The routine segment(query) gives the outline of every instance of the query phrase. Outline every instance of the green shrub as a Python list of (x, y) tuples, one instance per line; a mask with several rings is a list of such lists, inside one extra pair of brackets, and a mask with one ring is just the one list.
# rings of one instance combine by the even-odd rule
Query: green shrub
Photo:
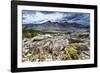
[(76, 48), (80, 46), (77, 44), (72, 44), (67, 47), (68, 49), (66, 53), (66, 58), (69, 60), (78, 59), (78, 56)]

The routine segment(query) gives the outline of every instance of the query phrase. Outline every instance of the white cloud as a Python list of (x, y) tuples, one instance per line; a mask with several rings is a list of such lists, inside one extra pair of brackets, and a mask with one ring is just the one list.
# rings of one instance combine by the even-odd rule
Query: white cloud
[(34, 24), (38, 24), (43, 23), (47, 21), (49, 21), (56, 22), (54, 21), (59, 22), (63, 20), (68, 20), (66, 21), (71, 23), (74, 22), (81, 24), (85, 24), (86, 25), (90, 24), (90, 15), (86, 13), (71, 13), (67, 12), (69, 13), (59, 12), (50, 12), (36, 11), (29, 11), (25, 10), (27, 11), (23, 11), (23, 24), (32, 24), (30, 23)]
[(23, 14), (23, 19), (24, 17), (23, 22), (24, 24), (33, 23), (35, 24), (42, 23), (49, 20), (50, 21), (54, 22), (55, 21), (60, 20), (64, 17), (65, 17), (64, 13), (54, 12), (56, 13), (46, 13), (48, 14), (40, 12), (37, 12), (35, 13), (31, 14), (33, 13), (30, 14), (26, 13), (28, 14)]

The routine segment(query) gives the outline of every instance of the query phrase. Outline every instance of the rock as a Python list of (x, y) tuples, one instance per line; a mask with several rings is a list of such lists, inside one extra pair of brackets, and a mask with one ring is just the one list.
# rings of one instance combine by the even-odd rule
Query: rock
[(80, 45), (80, 49), (83, 51), (89, 51), (89, 48), (85, 45)]
[(49, 38), (53, 37), (52, 36), (48, 34), (44, 35), (42, 35), (36, 36), (31, 39), (33, 41), (37, 41)]
[(88, 52), (86, 55), (86, 52), (82, 52), (80, 55), (80, 59), (83, 60), (90, 59), (90, 54)]
[(90, 56), (90, 51), (83, 51), (83, 54), (87, 56)]
[[(46, 34), (44, 35), (39, 35), (32, 38), (24, 38), (22, 42), (24, 43), (22, 43), (23, 47), (22, 45), (23, 51), (23, 62), (28, 61), (32, 62), (34, 61), (38, 62), (47, 61), (55, 61), (60, 60), (58, 61), (66, 60), (70, 60), (83, 59), (81, 60), (85, 59), (89, 59), (90, 57), (90, 55), (89, 50), (90, 52), (89, 46), (90, 48), (89, 41), (90, 43), (89, 39), (77, 38), (77, 36), (75, 33), (75, 38), (74, 35), (73, 33), (73, 36), (74, 38), (71, 38), (70, 37), (69, 33), (68, 35), (63, 34), (62, 36), (62, 34), (56, 35), (58, 34), (54, 35)], [(68, 48), (69, 44), (71, 47)], [(72, 43), (73, 45), (73, 46), (71, 45)], [(70, 49), (71, 48), (73, 49)]]

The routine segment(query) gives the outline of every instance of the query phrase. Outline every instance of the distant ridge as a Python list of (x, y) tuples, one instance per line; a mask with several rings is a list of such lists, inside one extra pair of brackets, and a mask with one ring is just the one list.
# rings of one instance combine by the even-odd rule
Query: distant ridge
[(65, 33), (65, 31), (69, 32), (78, 31), (76, 32), (81, 31), (85, 31), (89, 29), (91, 27), (88, 25), (84, 25), (76, 23), (62, 22), (54, 22), (49, 21), (39, 24), (23, 24), (22, 26), (24, 30), (30, 30), (28, 29), (35, 30), (48, 31), (52, 31), (50, 32), (55, 31), (64, 31)]

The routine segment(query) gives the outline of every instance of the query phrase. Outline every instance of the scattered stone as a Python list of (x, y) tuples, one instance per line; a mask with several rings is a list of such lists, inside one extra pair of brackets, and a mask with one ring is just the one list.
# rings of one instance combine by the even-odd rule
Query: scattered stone
[[(22, 47), (24, 48), (22, 49), (22, 57), (24, 57), (22, 58), (22, 62), (28, 62), (29, 61), (29, 62), (43, 62), (43, 61), (48, 61), (49, 62), (49, 61), (76, 60), (77, 59), (78, 60), (78, 59), (85, 60), (85, 59), (89, 59), (90, 58), (90, 50), (89, 47), (90, 47), (89, 41), (90, 42), (88, 38), (89, 36), (88, 36), (88, 33), (86, 33), (86, 34), (85, 33), (83, 34), (81, 33), (82, 35), (80, 35), (80, 33), (77, 34), (76, 32), (75, 34), (71, 33), (70, 35), (69, 34), (62, 34), (62, 35), (60, 34), (58, 35), (58, 34), (54, 34), (55, 35), (45, 34), (45, 35), (38, 35), (32, 38), (30, 38), (28, 39), (28, 38), (24, 38), (22, 42)], [(81, 36), (85, 34), (86, 39), (84, 37)], [(82, 37), (82, 38), (79, 38), (79, 35), (80, 35), (80, 37)], [(72, 36), (74, 36), (75, 35), (75, 37), (73, 38)], [(73, 35), (71, 35), (71, 34), (73, 34)], [(71, 35), (71, 36), (70, 35)]]

